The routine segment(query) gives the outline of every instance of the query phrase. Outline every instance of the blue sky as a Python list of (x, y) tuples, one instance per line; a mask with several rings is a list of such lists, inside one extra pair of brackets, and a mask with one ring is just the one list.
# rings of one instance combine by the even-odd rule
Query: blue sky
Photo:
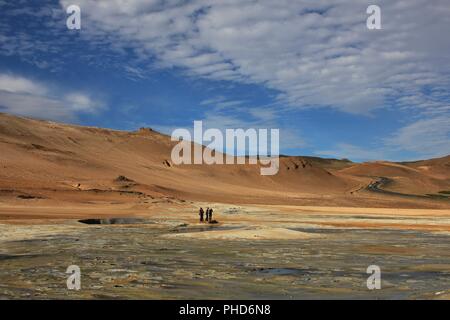
[[(450, 30), (450, 7), (447, 0), (378, 1), (382, 15), (382, 30), (367, 30), (366, 23), (368, 2), (356, 0), (329, 1), (219, 0), (120, 1), (62, 0), (58, 1), (0, 1), (0, 111), (79, 124), (129, 130), (149, 126), (168, 134), (177, 127), (192, 128), (194, 120), (203, 120), (206, 127), (223, 128), (280, 128), (280, 147), (283, 154), (346, 158), (358, 161), (386, 159), (391, 160), (410, 160), (450, 155), (450, 39), (443, 30)], [(67, 30), (65, 8), (75, 3), (81, 7), (81, 30)]]

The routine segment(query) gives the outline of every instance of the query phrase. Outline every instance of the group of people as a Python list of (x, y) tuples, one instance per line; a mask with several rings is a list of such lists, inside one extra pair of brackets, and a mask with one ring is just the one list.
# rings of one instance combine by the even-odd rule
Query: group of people
[[(207, 221), (205, 222), (210, 222), (212, 221), (213, 209), (208, 207), (205, 212), (202, 207), (199, 210), (200, 222)], [(205, 219), (204, 217), (205, 215)]]

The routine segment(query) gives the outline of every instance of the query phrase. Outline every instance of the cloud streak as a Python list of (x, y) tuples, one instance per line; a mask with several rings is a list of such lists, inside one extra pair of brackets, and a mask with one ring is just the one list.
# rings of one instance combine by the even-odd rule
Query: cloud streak
[[(428, 158), (445, 156), (450, 154), (450, 118), (445, 116), (437, 116), (439, 117), (420, 119), (399, 129), (388, 137), (383, 139), (382, 146), (362, 147), (357, 146), (347, 143), (337, 143), (332, 149), (316, 151), (316, 154), (323, 156), (334, 156), (342, 158), (350, 158), (363, 161), (372, 160), (376, 160), (399, 159), (398, 154), (406, 152), (415, 154), (419, 158), (424, 159)], [(400, 160), (408, 160), (405, 156)]]
[(431, 157), (444, 156), (450, 154), (450, 117), (444, 116), (429, 118), (416, 121), (400, 129), (392, 136), (385, 139), (386, 146), (400, 150), (415, 152), (425, 158)]
[[(71, 92), (64, 94), (61, 90), (41, 82), (16, 75), (8, 74), (0, 74), (0, 111), (7, 112), (20, 115), (37, 117), (39, 118), (43, 117), (55, 120), (71, 121), (76, 120), (78, 114), (83, 113), (95, 113), (104, 108), (104, 104), (98, 101), (93, 99), (85, 93), (79, 92)], [(59, 94), (50, 94), (55, 91), (59, 92)]]
[[(160, 67), (179, 67), (191, 75), (218, 80), (229, 80), (247, 83), (261, 83), (279, 92), (279, 100), (296, 108), (333, 107), (345, 112), (366, 114), (385, 105), (387, 101), (400, 102), (406, 96), (415, 99), (410, 107), (425, 108), (432, 99), (422, 89), (426, 86), (440, 86), (448, 84), (449, 58), (442, 51), (450, 49), (450, 40), (433, 32), (449, 28), (449, 10), (445, 0), (438, 0), (430, 7), (425, 0), (397, 1), (381, 1), (383, 30), (371, 31), (365, 28), (367, 2), (345, 0), (331, 6), (328, 1), (257, 1), (243, 0), (213, 1), (133, 1), (121, 2), (82, 0), (78, 2), (82, 9), (86, 22), (85, 31), (93, 40), (107, 33), (114, 39), (114, 46), (130, 46), (140, 58), (154, 57)], [(67, 6), (70, 1), (61, 0), (62, 7)], [(433, 108), (442, 107), (434, 103)]]

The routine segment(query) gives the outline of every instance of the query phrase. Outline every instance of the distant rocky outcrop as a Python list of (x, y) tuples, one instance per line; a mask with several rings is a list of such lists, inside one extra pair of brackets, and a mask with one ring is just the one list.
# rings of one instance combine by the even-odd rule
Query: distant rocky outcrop
[(123, 182), (130, 183), (135, 182), (135, 181), (126, 177), (126, 176), (121, 175), (119, 176), (113, 181), (118, 182)]

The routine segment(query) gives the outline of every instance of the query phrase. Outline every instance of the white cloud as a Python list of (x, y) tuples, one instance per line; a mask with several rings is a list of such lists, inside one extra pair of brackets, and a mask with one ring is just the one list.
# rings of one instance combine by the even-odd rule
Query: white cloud
[(450, 153), (450, 118), (446, 116), (432, 118), (419, 120), (404, 127), (399, 130), (392, 136), (386, 139), (385, 140), (386, 146), (399, 150), (412, 151), (424, 157), (433, 157), (449, 155)]
[(59, 90), (44, 83), (16, 75), (8, 74), (0, 74), (0, 111), (26, 116), (43, 117), (58, 120), (75, 120), (78, 113), (95, 113), (104, 107), (101, 102), (93, 100), (90, 96), (80, 92), (70, 92), (65, 95), (61, 94), (57, 95), (49, 93)]
[(369, 147), (360, 147), (347, 143), (339, 143), (331, 149), (315, 151), (315, 154), (323, 156), (332, 156), (364, 161), (369, 160), (406, 159), (403, 155), (406, 151), (415, 154), (415, 159), (420, 159), (445, 156), (450, 154), (450, 118), (446, 116), (437, 117), (418, 120), (407, 125), (397, 130), (387, 138), (383, 139), (381, 146)]
[(8, 92), (0, 90), (0, 111), (14, 114), (39, 118), (45, 117), (46, 119), (61, 120), (74, 120), (75, 117), (72, 111), (64, 107), (64, 103), (59, 100), (43, 96)]
[(64, 98), (64, 102), (65, 101), (67, 106), (72, 110), (76, 112), (94, 113), (98, 111), (103, 108), (103, 104), (97, 101), (95, 101), (89, 96), (83, 93), (77, 92), (67, 94)]
[[(377, 108), (382, 108), (387, 100), (392, 101), (408, 96), (421, 95), (423, 102), (408, 106), (422, 108), (442, 108), (438, 102), (427, 106), (428, 100), (434, 100), (421, 90), (425, 86), (447, 85), (450, 68), (450, 40), (437, 31), (450, 28), (449, 8), (447, 0), (436, 0), (431, 7), (426, 0), (391, 1), (383, 0), (378, 3), (382, 11), (382, 30), (369, 31), (366, 27), (366, 9), (370, 1), (346, 0), (331, 4), (324, 0), (312, 1), (270, 0), (233, 0), (155, 1), (131, 0), (126, 2), (108, 1), (80, 0), (85, 26), (84, 33), (97, 40), (107, 34), (116, 46), (131, 47), (143, 59), (150, 57), (156, 58), (159, 67), (182, 67), (188, 74), (218, 80), (230, 80), (251, 83), (261, 83), (280, 92), (279, 99), (295, 108), (322, 107), (333, 107), (346, 112), (366, 114)], [(71, 0), (60, 0), (64, 8)]]
[(48, 92), (45, 87), (25, 78), (16, 76), (9, 74), (0, 74), (0, 89), (12, 93), (20, 93), (38, 95), (44, 95)]

